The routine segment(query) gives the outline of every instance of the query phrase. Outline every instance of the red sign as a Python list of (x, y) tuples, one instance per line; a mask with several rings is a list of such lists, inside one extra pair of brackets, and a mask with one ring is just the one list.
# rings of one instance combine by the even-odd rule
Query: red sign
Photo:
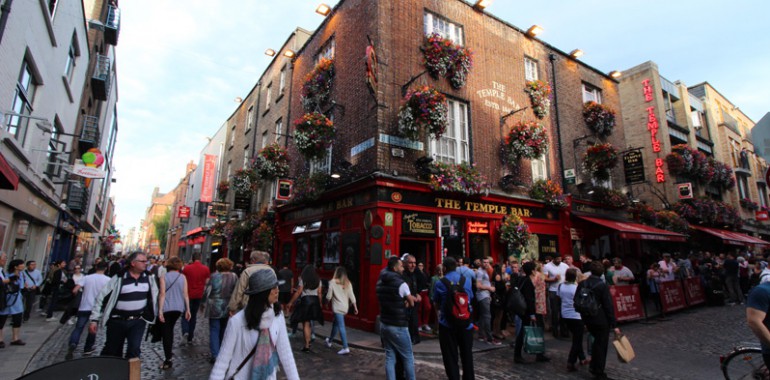
[(293, 181), (289, 179), (278, 179), (277, 182), (275, 198), (276, 200), (280, 200), (287, 201), (291, 199), (293, 186)]
[(204, 155), (204, 164), (201, 187), (201, 191), (200, 202), (208, 203), (213, 201), (214, 185), (216, 174), (216, 167), (217, 155)]
[(480, 222), (470, 221), (472, 222), (468, 222), (468, 233), (473, 233), (484, 234), (489, 233), (489, 223), (487, 222)]
[(688, 278), (684, 280), (684, 286), (687, 298), (687, 305), (694, 305), (698, 304), (705, 303), (705, 294), (704, 289), (701, 283), (700, 278), (696, 277), (692, 278)]
[(680, 281), (675, 280), (663, 282), (659, 283), (661, 302), (664, 312), (668, 312), (683, 309), (686, 307), (686, 302), (683, 288)]
[(376, 89), (378, 82), (378, 63), (375, 50), (373, 45), (369, 45), (366, 49), (366, 82), (371, 93), (376, 95)]
[(633, 284), (631, 285), (615, 285), (610, 287), (610, 292), (613, 302), (616, 319), (619, 321), (629, 321), (644, 318), (644, 311), (641, 300), (640, 292), (638, 284)]
[[(659, 127), (659, 123), (655, 114), (655, 107), (650, 105), (647, 109), (647, 128), (650, 134), (652, 149), (653, 152), (657, 153), (661, 153), (661, 142), (657, 138)], [(655, 173), (656, 181), (659, 183), (665, 182), (665, 174), (663, 170), (663, 164), (664, 160), (661, 158), (656, 158), (655, 163)], [(653, 90), (649, 79), (642, 80), (644, 101), (650, 103), (654, 99), (653, 94)]]
[(765, 221), (770, 220), (770, 216), (768, 213), (768, 211), (762, 210), (755, 212), (755, 217), (757, 221)]
[(177, 217), (181, 219), (182, 218), (189, 218), (190, 216), (190, 211), (191, 211), (190, 207), (188, 207), (183, 205), (178, 207), (178, 212)]

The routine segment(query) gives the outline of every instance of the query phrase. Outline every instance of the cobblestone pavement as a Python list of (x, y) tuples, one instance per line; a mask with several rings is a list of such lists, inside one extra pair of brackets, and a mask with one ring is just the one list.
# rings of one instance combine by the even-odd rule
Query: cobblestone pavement
[[(718, 356), (729, 352), (735, 344), (754, 341), (746, 325), (744, 307), (703, 307), (669, 316), (669, 320), (646, 324), (638, 322), (620, 325), (633, 344), (637, 357), (631, 364), (621, 364), (615, 359), (614, 349), (610, 348), (608, 359), (608, 375), (614, 379), (720, 379)], [(298, 369), (302, 379), (329, 379), (336, 378), (359, 379), (379, 379), (384, 377), (384, 353), (376, 349), (351, 347), (351, 355), (340, 356), (335, 353), (341, 348), (337, 342), (330, 350), (323, 345), (322, 335), (330, 326), (319, 328), (319, 337), (310, 353), (301, 352), (301, 339), (292, 339)], [(591, 379), (586, 368), (574, 373), (567, 373), (565, 369), (569, 342), (552, 339), (547, 333), (546, 344), (552, 362), (548, 363), (535, 363), (530, 356), (530, 363), (515, 366), (512, 361), (513, 350), (506, 345), (475, 353), (474, 358), (477, 379)], [(178, 324), (174, 352), (174, 368), (164, 371), (159, 370), (163, 355), (161, 345), (144, 342), (142, 348), (142, 379), (207, 379), (212, 365), (208, 363), (208, 327), (206, 318), (200, 319), (193, 345), (183, 345)], [(33, 358), (26, 372), (63, 360), (66, 353), (66, 342), (73, 326), (64, 325), (56, 330)], [(426, 347), (437, 344), (436, 340), (425, 339), (416, 360), (417, 379), (445, 379), (440, 357)], [(105, 336), (101, 329), (96, 345), (100, 348)], [(76, 351), (75, 358), (80, 357), (80, 351)]]

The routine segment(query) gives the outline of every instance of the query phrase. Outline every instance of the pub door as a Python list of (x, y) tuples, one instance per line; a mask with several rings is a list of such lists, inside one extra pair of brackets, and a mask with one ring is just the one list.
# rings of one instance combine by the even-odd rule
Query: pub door
[(424, 263), (424, 267), (427, 275), (430, 277), (432, 270), (437, 264), (435, 260), (435, 241), (431, 239), (432, 240), (404, 239), (400, 239), (400, 246), (399, 257), (403, 257), (403, 254), (408, 253), (415, 256), (418, 263)]
[(490, 245), (490, 239), (488, 234), (469, 234), (469, 249), (470, 263), (472, 263), (477, 259), (481, 260), (485, 257), (491, 256)]

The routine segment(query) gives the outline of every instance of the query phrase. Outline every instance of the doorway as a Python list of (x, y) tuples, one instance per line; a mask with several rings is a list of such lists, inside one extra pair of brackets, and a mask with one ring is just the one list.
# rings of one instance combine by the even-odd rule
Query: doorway
[(401, 239), (399, 246), (400, 248), (400, 253), (399, 257), (406, 253), (415, 256), (417, 263), (423, 263), (426, 273), (428, 275), (436, 264), (435, 257), (435, 240), (423, 240)]
[(490, 251), (490, 240), (489, 235), (479, 234), (471, 234), (470, 237), (469, 251), (471, 264), (477, 259), (481, 260), (485, 257), (491, 256)]

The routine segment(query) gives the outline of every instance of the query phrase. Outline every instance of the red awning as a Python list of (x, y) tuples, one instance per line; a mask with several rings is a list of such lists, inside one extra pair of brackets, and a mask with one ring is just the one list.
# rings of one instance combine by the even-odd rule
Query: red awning
[(723, 243), (731, 245), (738, 245), (742, 246), (755, 245), (770, 245), (770, 243), (765, 241), (742, 233), (736, 232), (713, 228), (692, 225), (691, 227), (712, 235), (722, 240)]
[(192, 239), (191, 240), (188, 244), (201, 244), (205, 243), (206, 237), (204, 236), (200, 236)]
[(593, 223), (618, 231), (621, 238), (628, 239), (654, 240), (661, 241), (682, 242), (686, 241), (686, 236), (681, 234), (644, 225), (632, 222), (623, 222), (587, 216), (577, 216), (580, 218)]
[(18, 189), (19, 178), (17, 174), (6, 160), (0, 152), (0, 189), (10, 190), (14, 190), (14, 191)]
[(203, 229), (202, 227), (198, 227), (198, 228), (193, 229), (187, 232), (188, 233), (184, 236), (188, 237), (194, 235), (203, 231)]
[(184, 240), (180, 240), (178, 243), (178, 247), (186, 247), (186, 242)]

